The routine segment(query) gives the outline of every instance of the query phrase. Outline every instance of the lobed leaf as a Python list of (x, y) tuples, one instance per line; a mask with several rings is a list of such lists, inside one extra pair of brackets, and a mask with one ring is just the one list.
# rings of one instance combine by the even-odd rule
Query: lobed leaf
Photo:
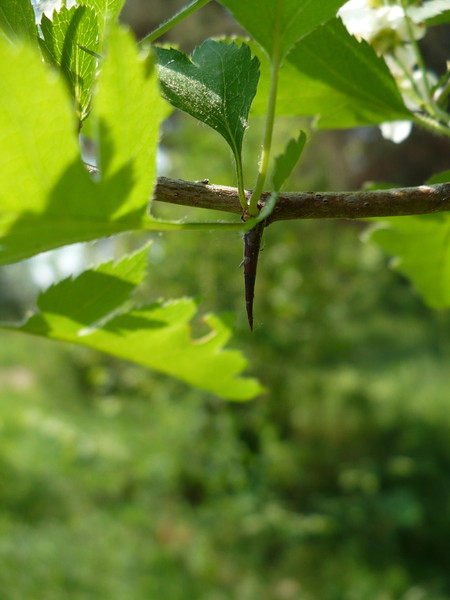
[(210, 315), (205, 319), (211, 331), (200, 339), (191, 338), (189, 322), (196, 313), (195, 301), (187, 299), (155, 304), (126, 310), (123, 306), (145, 275), (147, 247), (140, 251), (115, 263), (109, 262), (83, 273), (75, 279), (66, 279), (40, 295), (38, 299), (39, 311), (21, 325), (0, 325), (4, 329), (9, 329), (49, 338), (83, 345), (154, 369), (177, 378), (193, 386), (229, 399), (244, 400), (254, 397), (264, 390), (255, 379), (238, 376), (248, 364), (240, 352), (223, 349), (232, 333), (226, 319)]
[(158, 68), (163, 94), (172, 105), (210, 126), (225, 138), (237, 158), (241, 155), (244, 133), (247, 126), (247, 119), (251, 104), (256, 92), (259, 76), (259, 62), (256, 56), (252, 58), (249, 47), (245, 44), (239, 46), (234, 43), (229, 44), (212, 40), (208, 40), (195, 49), (191, 59), (180, 51), (173, 49), (157, 48)]
[(317, 27), (334, 17), (339, 9), (347, 0), (288, 0), (219, 0), (223, 5), (228, 8), (236, 19), (268, 54), (269, 58), (273, 58), (276, 45), (279, 41), (281, 58), (287, 55), (294, 44)]

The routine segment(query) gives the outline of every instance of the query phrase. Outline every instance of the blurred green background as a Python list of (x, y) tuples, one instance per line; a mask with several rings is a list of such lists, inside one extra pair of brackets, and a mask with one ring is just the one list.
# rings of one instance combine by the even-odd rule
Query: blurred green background
[[(0, 600), (150, 600), (445, 600), (450, 598), (450, 374), (449, 315), (427, 309), (406, 280), (388, 268), (389, 258), (360, 241), (364, 223), (315, 221), (276, 224), (268, 229), (257, 283), (255, 332), (250, 334), (246, 323), (241, 270), (242, 241), (237, 234), (188, 232), (155, 235), (150, 252), (150, 273), (141, 298), (201, 296), (203, 311), (232, 311), (237, 315), (234, 345), (244, 350), (270, 393), (247, 404), (226, 403), (157, 374), (90, 351), (3, 332), (0, 343)], [(375, 128), (355, 132), (314, 132), (289, 189), (353, 189), (369, 179), (411, 186), (448, 167), (449, 144), (417, 131), (401, 147), (382, 140)], [(215, 132), (177, 114), (164, 127), (162, 162), (165, 175), (234, 185), (231, 157)], [(2, 319), (17, 318), (32, 306), (36, 288), (26, 263), (0, 270), (0, 307)], [(172, 34), (189, 48), (211, 33), (238, 31), (219, 6), (212, 3)], [(128, 4), (123, 16), (143, 35), (183, 3), (154, 1)], [(251, 188), (262, 124), (253, 122), (247, 135), (246, 154)], [(123, 236), (113, 246), (89, 246), (89, 256), (118, 254), (142, 241)], [(212, 218), (200, 211), (164, 206), (154, 208), (161, 215)], [(279, 149), (288, 134), (305, 123), (286, 121), (278, 125), (276, 143)], [(437, 31), (423, 42), (438, 52), (448, 52)]]

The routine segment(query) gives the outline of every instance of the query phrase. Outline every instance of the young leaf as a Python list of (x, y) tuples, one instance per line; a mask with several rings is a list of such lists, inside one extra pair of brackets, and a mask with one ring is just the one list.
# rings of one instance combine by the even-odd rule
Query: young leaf
[(289, 141), (283, 153), (275, 158), (273, 178), (274, 190), (279, 191), (294, 169), (303, 151), (307, 139), (304, 131), (301, 131), (298, 137)]
[(97, 17), (93, 10), (86, 6), (74, 6), (69, 10), (63, 6), (59, 12), (54, 11), (52, 21), (44, 14), (41, 20), (41, 30), (44, 38), (40, 42), (45, 56), (49, 57), (54, 64), (60, 67), (66, 78), (71, 92), (75, 100), (80, 119), (85, 118), (91, 95), (91, 89), (95, 75), (96, 61), (95, 57), (84, 50), (83, 46), (94, 53), (99, 51), (99, 37)]
[(99, 350), (143, 365), (173, 376), (191, 385), (226, 398), (237, 400), (249, 399), (264, 391), (256, 380), (238, 376), (247, 365), (245, 358), (238, 352), (223, 349), (230, 336), (230, 329), (225, 320), (212, 316), (206, 318), (211, 332), (199, 339), (191, 339), (189, 323), (197, 310), (193, 300), (183, 299), (165, 304), (161, 303), (117, 312), (144, 277), (147, 249), (144, 249), (116, 263), (109, 262), (83, 273), (75, 279), (66, 279), (40, 295), (38, 302), (39, 311), (24, 323), (16, 326), (3, 324), (2, 328), (15, 330), (53, 339), (75, 343)]
[(229, 44), (212, 40), (208, 40), (195, 49), (191, 59), (178, 50), (158, 48), (157, 53), (162, 92), (173, 106), (188, 113), (211, 127), (224, 137), (238, 160), (241, 155), (243, 138), (247, 123), (248, 112), (255, 94), (259, 77), (259, 62), (256, 57), (252, 57), (248, 46), (244, 43), (239, 47), (234, 43)]
[(2, 0), (0, 8), (0, 28), (4, 33), (8, 39), (12, 41), (16, 38), (28, 39), (34, 42), (37, 40), (37, 30), (34, 12), (30, 0)]
[(281, 59), (285, 56), (296, 42), (319, 26), (334, 17), (339, 9), (347, 0), (322, 0), (318, 1), (306, 0), (219, 0), (222, 4), (228, 8), (236, 19), (247, 31), (264, 49), (270, 58), (274, 56), (275, 46), (279, 39)]
[[(282, 115), (301, 115), (318, 117), (317, 127), (322, 128), (340, 128), (381, 123), (388, 120), (410, 119), (412, 115), (405, 106), (396, 84), (386, 64), (364, 40), (360, 41), (350, 34), (339, 19), (334, 19), (307, 36), (295, 46), (280, 72), (277, 102), (277, 114)], [(260, 56), (262, 74), (258, 92), (251, 110), (255, 115), (264, 114), (269, 80), (269, 65)]]

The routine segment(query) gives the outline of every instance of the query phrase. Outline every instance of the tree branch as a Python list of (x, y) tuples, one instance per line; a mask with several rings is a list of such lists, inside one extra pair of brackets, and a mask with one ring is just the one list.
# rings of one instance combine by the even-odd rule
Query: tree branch
[[(280, 193), (277, 204), (273, 212), (267, 219), (268, 223), (283, 220), (306, 219), (360, 219), (374, 217), (415, 215), (441, 212), (450, 210), (450, 183), (384, 190), (348, 192), (292, 192)], [(160, 177), (155, 188), (154, 200), (173, 204), (242, 214), (237, 188)], [(261, 207), (270, 194), (267, 192), (262, 194), (260, 202)], [(248, 190), (247, 199), (252, 194)]]
[[(359, 219), (378, 217), (416, 215), (450, 211), (450, 183), (416, 186), (415, 187), (368, 191), (332, 192), (292, 192), (280, 193), (274, 212), (267, 218), (267, 223), (283, 220), (308, 219)], [(242, 211), (237, 188), (209, 184), (204, 182), (196, 182), (160, 177), (157, 181), (153, 199), (160, 202), (227, 212), (241, 215)], [(263, 206), (270, 193), (264, 192), (258, 205)], [(98, 173), (97, 169), (90, 165), (86, 165), (90, 173)], [(247, 191), (246, 196), (248, 201), (252, 191)]]

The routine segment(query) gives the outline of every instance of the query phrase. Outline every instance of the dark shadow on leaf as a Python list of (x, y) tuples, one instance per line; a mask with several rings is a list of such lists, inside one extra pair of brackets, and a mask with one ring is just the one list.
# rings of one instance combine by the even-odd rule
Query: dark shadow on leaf
[(128, 164), (115, 173), (105, 181), (93, 182), (80, 160), (75, 160), (64, 172), (49, 195), (47, 207), (41, 214), (25, 212), (17, 219), (0, 241), (0, 264), (17, 261), (45, 251), (73, 243), (93, 240), (136, 228), (145, 213), (147, 207), (127, 213), (119, 219), (113, 219), (113, 214), (123, 203), (133, 186), (132, 165)]

